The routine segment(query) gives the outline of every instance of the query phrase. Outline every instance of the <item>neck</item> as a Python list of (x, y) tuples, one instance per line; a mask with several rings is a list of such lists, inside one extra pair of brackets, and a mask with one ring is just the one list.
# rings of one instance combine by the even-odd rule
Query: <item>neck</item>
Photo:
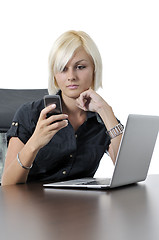
[(65, 96), (67, 95), (62, 94), (62, 99), (63, 113), (67, 114), (68, 116), (68, 120), (69, 120), (71, 124), (74, 129), (75, 133), (79, 127), (83, 124), (86, 119), (86, 112), (76, 106), (76, 99)]
[(80, 115), (80, 116), (86, 113), (81, 109), (76, 106), (76, 99), (68, 97), (62, 93), (61, 96), (62, 94), (62, 101), (63, 113), (68, 114), (68, 115), (73, 114)]

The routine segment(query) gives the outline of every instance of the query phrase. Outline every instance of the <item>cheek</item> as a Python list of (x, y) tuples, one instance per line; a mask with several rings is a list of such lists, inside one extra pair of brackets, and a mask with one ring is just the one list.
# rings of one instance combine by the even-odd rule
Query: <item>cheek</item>
[(92, 85), (92, 84), (94, 81), (94, 74), (92, 74), (94, 73), (90, 74), (90, 71), (85, 77), (85, 79), (88, 85)]
[(94, 74), (92, 73), (93, 74), (89, 75), (87, 79), (89, 79), (87, 81), (89, 86), (87, 87), (92, 87), (90, 88), (94, 89)]
[(55, 77), (55, 84), (57, 84), (57, 85), (60, 89), (63, 84), (64, 80), (62, 77), (58, 76), (58, 74), (56, 74)]

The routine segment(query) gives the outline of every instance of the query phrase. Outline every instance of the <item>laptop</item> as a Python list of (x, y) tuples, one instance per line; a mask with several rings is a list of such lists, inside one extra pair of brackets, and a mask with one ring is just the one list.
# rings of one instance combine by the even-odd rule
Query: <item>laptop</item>
[(75, 188), (73, 189), (81, 188), (105, 189), (118, 187), (135, 183), (142, 181), (146, 179), (151, 159), (157, 138), (159, 130), (159, 116), (138, 115), (134, 114), (130, 114), (128, 117), (125, 128), (119, 148), (117, 156), (113, 174), (112, 173), (112, 178), (106, 179), (108, 178), (84, 178), (66, 181), (51, 183), (42, 185), (45, 187), (58, 188)]

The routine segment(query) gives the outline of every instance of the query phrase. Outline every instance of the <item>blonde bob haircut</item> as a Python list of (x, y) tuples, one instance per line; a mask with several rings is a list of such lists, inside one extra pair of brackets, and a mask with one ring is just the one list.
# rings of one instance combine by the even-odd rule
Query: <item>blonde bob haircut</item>
[(71, 30), (73, 31), (68, 31), (62, 34), (55, 42), (50, 52), (49, 59), (49, 75), (48, 90), (49, 94), (56, 94), (59, 90), (59, 89), (56, 82), (55, 76), (58, 72), (62, 72), (64, 68), (72, 57), (74, 53), (79, 47), (83, 47), (87, 53), (88, 54), (92, 57), (94, 64), (94, 84), (93, 88), (95, 91), (99, 89), (98, 88), (102, 87), (102, 62), (100, 54), (96, 45), (89, 35), (82, 31), (75, 31)]

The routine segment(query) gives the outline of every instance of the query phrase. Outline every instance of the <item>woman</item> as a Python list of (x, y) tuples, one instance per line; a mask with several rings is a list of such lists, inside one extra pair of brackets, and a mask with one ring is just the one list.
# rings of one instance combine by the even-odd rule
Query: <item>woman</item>
[(56, 104), (44, 108), (43, 99), (32, 103), (28, 103), (24, 105), (18, 110), (13, 119), (14, 123), (8, 132), (7, 138), (9, 143), (5, 163), (2, 179), (2, 185), (6, 185), (36, 181), (44, 182), (64, 180), (85, 177), (92, 177), (95, 173), (99, 165), (100, 160), (105, 152), (108, 152), (113, 162), (115, 162), (123, 128), (115, 116), (112, 109), (103, 98), (95, 92), (102, 84), (102, 64), (99, 52), (93, 40), (85, 33), (81, 31), (68, 31), (60, 36), (54, 44), (49, 57), (49, 94), (57, 94), (61, 95), (63, 113), (58, 115), (54, 115), (47, 118), (47, 114), (52, 110), (56, 108)]

